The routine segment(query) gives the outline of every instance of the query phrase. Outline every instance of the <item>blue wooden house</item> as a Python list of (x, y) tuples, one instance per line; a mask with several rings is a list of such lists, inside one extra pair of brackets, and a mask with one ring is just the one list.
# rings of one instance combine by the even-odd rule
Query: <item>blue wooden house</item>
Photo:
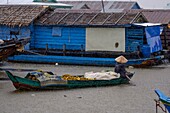
[(54, 51), (60, 51), (64, 50), (69, 51), (76, 51), (83, 52), (81, 51), (90, 52), (115, 52), (113, 53), (120, 52), (132, 52), (136, 51), (136, 46), (133, 45), (137, 42), (141, 46), (143, 45), (144, 35), (144, 29), (137, 27), (131, 25), (134, 23), (147, 22), (144, 16), (140, 13), (100, 13), (96, 12), (92, 13), (85, 13), (65, 12), (60, 11), (56, 12), (52, 12), (48, 13), (50, 15), (44, 15), (39, 19), (35, 21), (34, 28), (34, 33), (30, 45), (30, 49), (40, 52), (43, 50)]
[(28, 5), (1, 5), (0, 8), (0, 39), (6, 40), (15, 39), (15, 38), (19, 39), (23, 39), (32, 37), (33, 27), (33, 23), (36, 18), (39, 18), (37, 17), (45, 12), (48, 9), (42, 6)]
[(73, 64), (90, 65), (104, 65), (111, 66), (115, 65), (114, 58), (120, 55), (126, 56), (129, 60), (129, 64), (140, 64), (150, 58), (150, 47), (148, 50), (148, 46), (144, 49), (144, 53), (146, 49), (148, 53), (143, 56), (148, 58), (139, 59), (138, 53), (138, 49), (141, 49), (148, 44), (145, 33), (145, 27), (132, 24), (137, 23), (143, 23), (148, 21), (141, 13), (130, 13), (126, 12), (118, 13), (108, 13), (92, 12), (92, 13), (56, 11), (48, 10), (40, 17), (35, 20), (32, 28), (33, 28), (31, 36), (30, 49), (34, 54), (30, 55), (17, 55), (9, 58), (9, 60), (14, 61), (30, 62), (49, 63)]
[(161, 23), (162, 25), (161, 24), (162, 30), (161, 37), (162, 45), (165, 50), (170, 50), (170, 32), (169, 34), (170, 30), (169, 28), (170, 16), (170, 10), (168, 9), (158, 9), (160, 10), (156, 9), (142, 9), (138, 10), (128, 10), (128, 12), (141, 12), (147, 19), (149, 23)]

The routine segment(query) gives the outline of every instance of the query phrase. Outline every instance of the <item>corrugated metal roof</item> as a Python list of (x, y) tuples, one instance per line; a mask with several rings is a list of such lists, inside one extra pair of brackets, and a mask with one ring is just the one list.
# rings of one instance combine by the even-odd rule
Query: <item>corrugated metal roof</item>
[(71, 9), (64, 9), (56, 8), (55, 11), (60, 12), (69, 12), (80, 13), (84, 13), (82, 12), (87, 13), (100, 12), (100, 10), (96, 10), (82, 9), (78, 9), (80, 10), (74, 9), (69, 10)]
[[(69, 25), (73, 26), (76, 25), (93, 26), (108, 26), (119, 25), (130, 24), (136, 22), (138, 17), (143, 15), (138, 14), (140, 13), (126, 13), (128, 12), (122, 13), (105, 13), (95, 12), (91, 13), (73, 12), (51, 12), (53, 13), (48, 13), (48, 15), (46, 15), (42, 16), (39, 20), (36, 21), (36, 24), (49, 25), (64, 25), (69, 26)], [(146, 19), (145, 21), (147, 21)]]
[[(102, 8), (102, 2), (100, 1), (58, 1), (65, 4), (69, 4), (73, 5), (72, 9), (84, 9), (84, 7), (87, 7), (87, 9), (96, 10), (100, 10), (101, 12)], [(105, 10), (108, 11), (112, 9), (112, 10), (115, 9), (132, 9), (133, 7), (133, 6), (137, 4), (139, 6), (137, 3), (138, 2), (128, 1), (103, 1)]]
[(142, 9), (138, 10), (129, 10), (129, 12), (142, 12), (145, 17), (147, 18), (148, 22), (153, 23), (157, 23), (168, 24), (170, 21), (170, 9)]
[(66, 8), (69, 7), (69, 8), (73, 6), (72, 5), (59, 3), (60, 2), (54, 3), (56, 2), (45, 2), (45, 0), (44, 0), (44, 4), (43, 2), (33, 2), (33, 0), (0, 0), (0, 5), (38, 5), (53, 6)]
[(138, 2), (125, 1), (114, 1), (112, 5), (111, 5), (109, 9), (132, 9), (132, 7)]
[(0, 24), (11, 26), (16, 26), (14, 25), (23, 26), (27, 26), (35, 19), (44, 11), (45, 11), (46, 8), (41, 6), (34, 6), (30, 5), (32, 6), (26, 5), (0, 5)]

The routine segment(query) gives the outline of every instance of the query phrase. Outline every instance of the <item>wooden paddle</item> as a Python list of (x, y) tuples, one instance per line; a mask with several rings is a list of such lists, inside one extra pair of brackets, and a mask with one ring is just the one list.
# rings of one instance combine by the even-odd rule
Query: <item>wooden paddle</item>
[[(126, 77), (129, 81), (130, 85), (135, 86), (137, 85), (130, 79), (128, 75), (126, 75)], [(134, 71), (133, 76), (135, 73)]]

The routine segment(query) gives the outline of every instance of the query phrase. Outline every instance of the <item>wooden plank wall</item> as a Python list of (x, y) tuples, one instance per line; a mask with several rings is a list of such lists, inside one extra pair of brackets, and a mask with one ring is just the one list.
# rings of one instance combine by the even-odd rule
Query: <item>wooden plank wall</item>
[(164, 26), (164, 28), (161, 35), (160, 34), (161, 38), (163, 49), (167, 49), (170, 50), (170, 28), (169, 28), (166, 26)]
[(16, 38), (15, 37), (13, 34), (12, 37), (10, 37), (10, 31), (19, 31), (19, 35), (17, 35), (18, 40), (19, 39), (23, 38), (27, 38), (30, 37), (31, 32), (30, 31), (30, 27), (29, 26), (25, 27), (20, 27), (16, 26), (14, 27), (10, 27), (3, 25), (1, 25), (0, 28), (0, 39), (7, 40), (11, 38)]
[(48, 49), (55, 50), (61, 50), (63, 49), (63, 45), (65, 45), (65, 49), (68, 50), (81, 50), (83, 45), (83, 49), (85, 49), (85, 28), (81, 28), (65, 27), (60, 27), (61, 29), (61, 36), (53, 36), (52, 33), (53, 27), (56, 27), (54, 26), (40, 26), (36, 25), (34, 29), (34, 34), (31, 40), (30, 47), (32, 49), (46, 49), (47, 43), (48, 45)]
[(126, 28), (126, 34), (125, 32), (126, 36), (126, 40), (125, 47), (126, 45), (125, 49), (126, 47), (126, 52), (133, 52), (137, 50), (137, 46), (140, 45), (141, 48), (143, 44), (144, 32), (143, 28), (139, 27), (139, 28), (132, 27), (130, 28)]

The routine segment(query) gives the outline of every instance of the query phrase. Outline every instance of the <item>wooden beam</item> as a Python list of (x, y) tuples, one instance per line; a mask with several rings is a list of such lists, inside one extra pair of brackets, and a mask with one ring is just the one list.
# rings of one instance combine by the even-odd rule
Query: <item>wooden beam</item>
[(31, 19), (33, 22), (37, 17), (38, 19), (38, 16), (42, 15), (42, 12), (44, 15), (44, 12), (48, 11), (48, 8), (42, 9), (44, 10), (40, 9), (43, 10)]
[(83, 12), (72, 24), (73, 26), (74, 24), (74, 23), (80, 19), (84, 14)]
[(56, 12), (53, 12), (50, 16), (42, 21), (43, 24), (48, 18), (49, 18), (53, 16)]
[(103, 26), (104, 24), (104, 23), (115, 13), (111, 13), (104, 21), (102, 24)]
[(114, 23), (116, 24), (128, 13), (126, 12)]
[(93, 18), (97, 18), (95, 17), (100, 13), (98, 13), (94, 16), (93, 17), (88, 23), (89, 24), (95, 19)]
[(138, 12), (135, 17), (134, 17), (130, 23), (130, 24), (134, 22), (134, 21), (140, 14), (140, 12)]
[(64, 15), (57, 23), (58, 24), (68, 15), (71, 13), (68, 13)]

